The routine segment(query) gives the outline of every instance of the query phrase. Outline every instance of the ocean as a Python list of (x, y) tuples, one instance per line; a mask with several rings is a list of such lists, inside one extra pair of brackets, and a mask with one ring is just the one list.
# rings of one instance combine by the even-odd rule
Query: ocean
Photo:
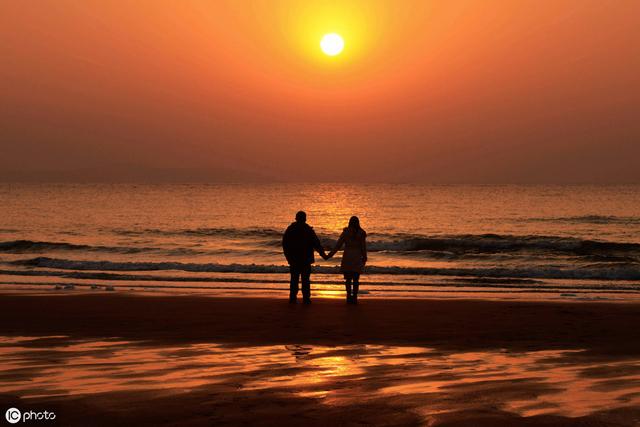
[[(529, 298), (589, 300), (640, 300), (640, 186), (461, 186), (355, 184), (214, 184), (210, 185), (0, 184), (0, 289), (43, 292), (106, 291), (132, 292), (226, 295), (285, 296), (288, 288), (287, 266), (281, 250), (281, 235), (298, 210), (303, 210), (327, 249), (331, 248), (351, 215), (357, 215), (368, 234), (369, 261), (360, 287), (365, 297)], [(339, 255), (328, 261), (317, 258), (311, 286), (316, 296), (342, 297)]]

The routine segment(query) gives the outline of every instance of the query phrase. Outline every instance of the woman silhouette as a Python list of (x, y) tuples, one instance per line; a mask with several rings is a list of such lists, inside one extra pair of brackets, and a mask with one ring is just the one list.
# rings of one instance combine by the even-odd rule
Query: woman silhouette
[(344, 246), (344, 250), (341, 263), (341, 272), (344, 274), (347, 303), (353, 304), (357, 304), (357, 299), (359, 287), (359, 279), (363, 268), (367, 260), (366, 237), (366, 232), (360, 227), (360, 223), (358, 217), (352, 216), (349, 221), (348, 226), (343, 231), (333, 250), (327, 255), (327, 259), (331, 258), (334, 254)]

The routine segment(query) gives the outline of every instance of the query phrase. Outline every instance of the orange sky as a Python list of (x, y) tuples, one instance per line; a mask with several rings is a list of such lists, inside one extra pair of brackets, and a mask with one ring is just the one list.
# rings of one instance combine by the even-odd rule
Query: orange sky
[[(253, 179), (315, 181), (399, 181), (483, 183), (504, 182), (640, 182), (640, 77), (639, 2), (635, 0), (483, 1), (279, 1), (41, 0), (37, 2), (0, 0), (0, 178), (149, 179)], [(336, 31), (345, 37), (346, 50), (335, 59), (321, 55), (318, 44), (322, 33)]]

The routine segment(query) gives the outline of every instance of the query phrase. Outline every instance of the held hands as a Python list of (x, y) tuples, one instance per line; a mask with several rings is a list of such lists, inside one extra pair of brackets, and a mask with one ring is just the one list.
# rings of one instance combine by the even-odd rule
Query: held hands
[(327, 254), (323, 252), (322, 254), (321, 252), (321, 257), (325, 260), (330, 260), (328, 259), (332, 258), (335, 253), (335, 251), (332, 251)]

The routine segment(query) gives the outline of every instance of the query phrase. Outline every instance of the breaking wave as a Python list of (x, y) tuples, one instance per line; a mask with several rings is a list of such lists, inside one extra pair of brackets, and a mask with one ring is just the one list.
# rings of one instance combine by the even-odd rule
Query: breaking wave
[(610, 224), (629, 225), (640, 224), (640, 217), (625, 217), (601, 215), (585, 215), (583, 216), (559, 217), (537, 218), (529, 218), (528, 221), (535, 222), (554, 222), (578, 224)]
[[(635, 263), (619, 263), (617, 264), (594, 264), (586, 266), (570, 268), (561, 268), (552, 266), (516, 267), (439, 268), (421, 267), (367, 266), (366, 270), (367, 274), (476, 277), (507, 278), (572, 279), (625, 280), (640, 280), (640, 265)], [(40, 257), (32, 259), (13, 261), (8, 264), (30, 267), (83, 271), (172, 271), (226, 273), (288, 273), (288, 266), (281, 265), (237, 264), (162, 262), (123, 262), (101, 261), (85, 261)], [(325, 274), (337, 274), (340, 269), (336, 266), (314, 266), (314, 272)]]
[(493, 253), (511, 251), (540, 251), (581, 255), (596, 255), (618, 253), (636, 253), (640, 255), (640, 243), (629, 243), (585, 240), (567, 237), (547, 236), (523, 236), (484, 234), (482, 235), (468, 235), (433, 237), (425, 237), (407, 236), (393, 240), (372, 240), (367, 247), (375, 251), (445, 251), (457, 253), (473, 252), (482, 253)]
[(165, 249), (150, 247), (128, 246), (108, 246), (77, 244), (62, 242), (52, 242), (24, 240), (15, 240), (13, 241), (0, 242), (0, 253), (44, 253), (52, 251), (68, 251), (99, 252), (129, 254), (135, 254), (147, 252), (155, 252), (180, 255), (194, 255), (200, 253), (187, 248)]
[[(405, 253), (409, 255), (425, 251), (425, 256), (434, 257), (505, 253), (520, 251), (574, 255), (578, 256), (607, 257), (618, 260), (623, 256), (632, 262), (636, 257), (640, 258), (640, 243), (633, 243), (587, 240), (568, 237), (529, 235), (522, 236), (489, 234), (475, 235), (431, 236), (415, 234), (391, 234), (371, 233), (368, 240), (368, 249), (373, 252), (388, 252)], [(172, 250), (154, 247), (130, 246), (95, 246), (62, 242), (49, 242), (25, 240), (6, 241), (0, 243), (0, 253), (44, 253), (48, 251), (88, 251), (130, 254), (149, 252), (164, 253), (171, 255), (183, 255), (211, 253), (211, 250), (191, 249), (188, 243), (181, 246), (177, 242)], [(180, 232), (231, 238), (243, 245), (243, 250), (257, 250), (261, 247), (270, 247), (273, 251), (278, 250), (281, 243), (281, 233), (275, 230), (265, 229), (198, 229)], [(326, 247), (332, 246), (335, 242), (335, 236), (319, 235)], [(235, 243), (234, 248), (240, 249)]]

